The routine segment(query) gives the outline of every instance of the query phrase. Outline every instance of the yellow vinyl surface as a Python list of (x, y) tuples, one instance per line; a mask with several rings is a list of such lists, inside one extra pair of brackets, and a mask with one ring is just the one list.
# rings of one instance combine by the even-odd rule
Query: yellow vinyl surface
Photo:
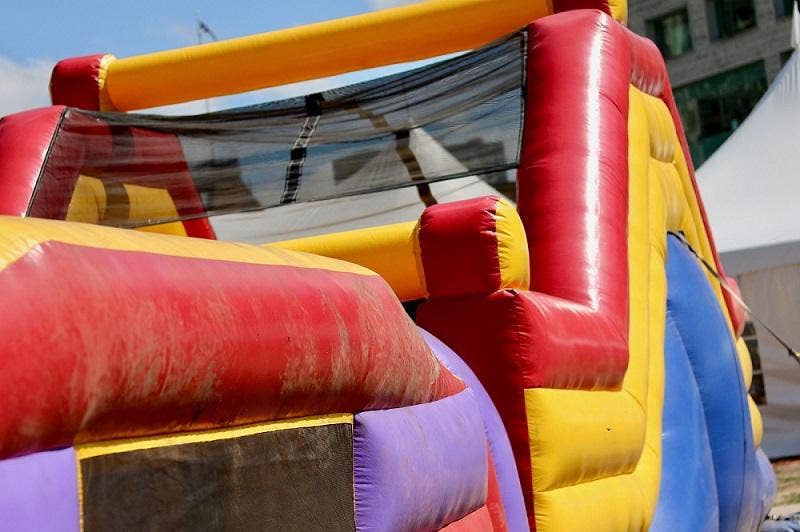
[[(525, 390), (526, 411), (529, 422), (529, 434), (534, 477), (532, 482), (538, 491), (548, 491), (556, 488), (573, 485), (633, 471), (638, 461), (644, 442), (644, 413), (639, 405), (623, 392), (613, 391), (571, 390), (538, 388)], [(550, 456), (545, 468), (536, 463), (536, 457)]]
[(106, 110), (126, 111), (230, 94), (329, 76), (347, 72), (422, 59), (476, 48), (522, 28), (532, 21), (551, 13), (551, 8), (547, 0), (430, 0), (410, 5), (268, 33), (109, 61), (105, 79), (100, 80), (102, 100)]
[(752, 358), (746, 343), (744, 339), (740, 337), (737, 339), (736, 346), (738, 358), (743, 371), (743, 376), (745, 387), (749, 388), (752, 382), (753, 374)]
[[(167, 189), (125, 184), (124, 187), (127, 200), (128, 214), (126, 220), (115, 220), (116, 223), (124, 223), (147, 222), (153, 219), (178, 218), (178, 214), (174, 203)], [(76, 183), (67, 211), (66, 220), (94, 224), (102, 224), (106, 222), (107, 208), (107, 194), (102, 181), (95, 177), (80, 175)], [(171, 222), (162, 224), (146, 226), (136, 229), (142, 231), (187, 236), (184, 226), (182, 222)]]
[(419, 258), (416, 222), (400, 223), (273, 243), (265, 246), (305, 252), (355, 263), (376, 272), (382, 276), (394, 291), (400, 300), (409, 301), (427, 297), (424, 274)]
[(608, 0), (609, 7), (611, 16), (616, 20), (625, 25), (627, 25), (628, 19), (628, 4), (627, 0)]
[(238, 262), (253, 264), (290, 266), (302, 268), (311, 268), (365, 275), (376, 275), (365, 268), (339, 260), (276, 248), (265, 248), (244, 244), (150, 233), (72, 222), (0, 216), (0, 270), (28, 253), (35, 246), (51, 241), (96, 248), (144, 252), (180, 257)]
[[(745, 388), (749, 390), (752, 383), (753, 375), (753, 368), (751, 355), (744, 339), (740, 337), (737, 340), (736, 345), (738, 357), (741, 366)], [(763, 420), (760, 412), (752, 397), (748, 394), (748, 401), (754, 445), (759, 447), (763, 437)]]
[(107, 196), (102, 181), (94, 177), (80, 175), (76, 183), (73, 194), (67, 209), (66, 220), (70, 221), (94, 224), (99, 224), (104, 217), (107, 206)]
[[(414, 222), (399, 223), (272, 243), (264, 246), (305, 252), (355, 263), (382, 275), (401, 301), (410, 301), (428, 297), (424, 270), (422, 266), (418, 235), (418, 224)], [(499, 199), (496, 204), (495, 217), (495, 233), (499, 260), (500, 282), (498, 289), (528, 289), (530, 284), (529, 258), (524, 226), (514, 207), (505, 200)], [(452, 268), (458, 268), (459, 264), (453, 264)]]
[(102, 442), (94, 442), (75, 445), (77, 460), (83, 460), (97, 456), (161, 447), (230, 439), (270, 432), (307, 427), (312, 427), (337, 424), (353, 424), (353, 414), (330, 414), (324, 415), (298, 418), (215, 429), (193, 432), (160, 435), (141, 438), (113, 440)]
[(499, 265), (501, 277), (501, 284), (500, 289), (516, 289), (527, 290), (530, 286), (530, 267), (529, 254), (525, 230), (520, 217), (513, 206), (503, 199), (499, 199), (496, 205), (495, 220), (496, 226), (495, 230), (498, 249)]
[[(621, 391), (591, 392), (576, 390), (534, 389), (525, 393), (528, 414), (536, 523), (539, 530), (646, 530), (654, 514), (660, 486), (662, 419), (664, 384), (664, 334), (667, 286), (665, 269), (667, 231), (683, 231), (690, 243), (706, 260), (712, 260), (711, 249), (690, 176), (671, 116), (664, 102), (631, 86), (629, 93), (628, 138), (629, 190), (628, 241), (630, 284), (629, 365)], [(709, 279), (727, 318), (727, 311), (719, 284), (709, 275)], [(754, 425), (754, 436), (760, 437), (758, 427)]]
[[(129, 222), (146, 222), (150, 220), (167, 219), (178, 219), (178, 213), (169, 192), (165, 189), (126, 184), (124, 185), (129, 201)], [(136, 229), (140, 231), (187, 236), (183, 222), (174, 222), (144, 226)]]

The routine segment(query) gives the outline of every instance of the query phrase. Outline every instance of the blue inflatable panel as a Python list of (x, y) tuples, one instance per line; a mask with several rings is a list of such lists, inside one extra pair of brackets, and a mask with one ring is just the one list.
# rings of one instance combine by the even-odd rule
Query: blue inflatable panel
[(711, 450), (706, 429), (706, 422), (701, 399), (688, 356), (673, 320), (668, 316), (665, 340), (665, 394), (663, 411), (662, 470), (659, 498), (655, 516), (651, 527), (651, 531), (715, 531), (719, 529), (719, 519), (718, 504)]
[[(724, 531), (749, 530), (759, 517), (761, 502), (757, 500), (757, 487), (762, 481), (758, 470), (743, 376), (731, 334), (717, 299), (697, 259), (673, 236), (668, 238), (668, 256), (667, 267), (668, 289), (667, 314), (680, 338), (690, 363), (704, 411), (713, 464), (719, 511), (719, 529)], [(699, 497), (698, 487), (686, 484), (685, 498)], [(665, 465), (662, 474), (670, 474)]]

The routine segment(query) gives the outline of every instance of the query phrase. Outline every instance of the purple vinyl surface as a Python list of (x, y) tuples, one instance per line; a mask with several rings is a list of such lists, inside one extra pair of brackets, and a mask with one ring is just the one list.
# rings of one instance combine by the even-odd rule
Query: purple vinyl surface
[(488, 465), (484, 429), (479, 410), (471, 391), (467, 389), (454, 396), (429, 403), (395, 409), (361, 412), (355, 416), (353, 445), (357, 530), (436, 530), (480, 508), (486, 501)]
[(79, 530), (79, 510), (76, 457), (72, 447), (58, 450), (41, 452), (0, 461), (0, 528), (4, 530), (25, 531), (58, 531)]
[(472, 391), (476, 400), (482, 416), (500, 490), (509, 531), (529, 531), (529, 525), (518, 473), (511, 446), (502, 420), (490, 397), (476, 376), (464, 361), (446, 345), (430, 333), (420, 328), (421, 333), (435, 355), (446, 368), (465, 382)]
[(761, 523), (761, 516), (768, 514), (771, 508), (777, 493), (777, 487), (776, 476), (768, 457), (760, 447), (756, 449), (757, 472), (760, 479), (758, 484), (757, 501), (760, 506), (756, 514), (756, 522), (753, 523), (753, 529), (757, 529)]

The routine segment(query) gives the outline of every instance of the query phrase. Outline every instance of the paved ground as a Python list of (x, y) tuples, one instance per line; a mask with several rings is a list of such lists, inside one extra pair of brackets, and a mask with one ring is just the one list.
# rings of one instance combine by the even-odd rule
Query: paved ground
[(773, 466), (776, 473), (778, 484), (778, 492), (775, 500), (772, 506), (796, 505), (800, 504), (800, 459), (791, 459), (787, 460), (776, 461)]
[(800, 459), (791, 459), (773, 462), (773, 466), (777, 477), (778, 491), (770, 513), (770, 518), (762, 524), (760, 530), (764, 532), (790, 532), (800, 530)]

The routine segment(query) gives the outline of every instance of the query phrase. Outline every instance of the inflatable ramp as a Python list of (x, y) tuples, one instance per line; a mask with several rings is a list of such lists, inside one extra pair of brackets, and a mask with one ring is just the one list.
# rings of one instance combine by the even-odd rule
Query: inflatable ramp
[[(0, 339), (6, 407), (0, 417), (0, 515), (19, 530), (111, 529), (492, 530), (756, 530), (770, 506), (776, 483), (760, 444), (761, 416), (746, 392), (753, 373), (741, 335), (742, 313), (688, 248), (721, 273), (663, 60), (653, 44), (624, 28), (626, 6), (615, 2), (545, 2), (472, 0), (433, 0), (382, 12), (192, 48), (121, 59), (106, 54), (63, 60), (52, 73), (53, 106), (5, 117), (0, 125)], [(406, 73), (300, 98), (191, 117), (136, 115), (122, 112), (453, 52), (464, 54)]]

